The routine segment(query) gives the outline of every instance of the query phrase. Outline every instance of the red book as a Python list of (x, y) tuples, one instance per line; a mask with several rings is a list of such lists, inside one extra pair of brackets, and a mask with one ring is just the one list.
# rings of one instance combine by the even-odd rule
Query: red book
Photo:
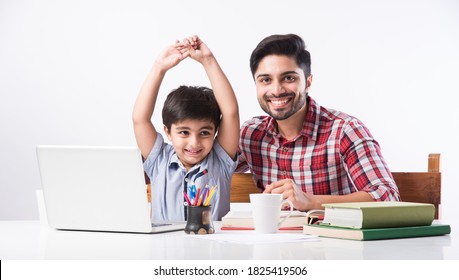
[[(230, 211), (222, 218), (221, 225), (221, 230), (253, 230), (254, 228), (252, 215), (252, 211)], [(304, 225), (308, 223), (311, 218), (307, 212), (295, 211), (281, 224), (280, 230), (302, 230)], [(288, 215), (289, 211), (281, 211), (280, 219), (282, 219)]]

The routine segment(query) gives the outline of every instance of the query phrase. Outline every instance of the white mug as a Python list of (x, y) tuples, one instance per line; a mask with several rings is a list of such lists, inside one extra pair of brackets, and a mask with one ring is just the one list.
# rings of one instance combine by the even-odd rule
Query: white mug
[[(293, 205), (291, 201), (286, 199), (284, 201), (282, 198), (282, 194), (272, 194), (254, 193), (250, 195), (250, 200), (252, 208), (252, 212), (254, 224), (255, 231), (259, 233), (275, 233), (283, 222), (292, 214), (293, 209)], [(290, 211), (287, 216), (280, 220), (281, 207), (283, 203), (288, 203), (290, 206)]]

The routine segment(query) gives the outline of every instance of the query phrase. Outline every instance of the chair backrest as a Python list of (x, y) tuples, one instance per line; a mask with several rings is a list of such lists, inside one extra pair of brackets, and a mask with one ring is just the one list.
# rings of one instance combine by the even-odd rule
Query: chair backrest
[[(435, 219), (438, 219), (440, 215), (441, 191), (440, 154), (429, 154), (428, 163), (428, 168), (427, 172), (393, 172), (392, 174), (399, 190), (402, 201), (429, 203), (434, 204), (436, 210), (435, 215)], [(255, 184), (250, 173), (234, 173), (232, 179), (231, 185), (230, 200), (232, 202), (250, 202), (249, 195), (251, 193), (256, 193), (260, 191)]]
[(250, 202), (249, 194), (254, 193), (260, 193), (260, 189), (257, 188), (255, 183), (252, 178), (252, 173), (233, 173), (230, 189), (230, 202)]
[(428, 168), (427, 172), (393, 172), (392, 175), (398, 187), (402, 201), (429, 203), (434, 204), (436, 209), (435, 216), (437, 220), (440, 216), (441, 192), (441, 183), (440, 160), (440, 154), (429, 154), (428, 163)]

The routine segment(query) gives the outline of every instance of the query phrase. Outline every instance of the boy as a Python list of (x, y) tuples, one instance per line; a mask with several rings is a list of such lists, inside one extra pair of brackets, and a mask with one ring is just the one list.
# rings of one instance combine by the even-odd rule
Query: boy
[[(231, 177), (237, 163), (237, 152), (239, 137), (239, 117), (237, 100), (229, 82), (209, 48), (196, 36), (192, 36), (165, 49), (157, 58), (141, 89), (136, 101), (133, 112), (134, 130), (137, 144), (145, 161), (144, 168), (151, 181), (152, 221), (177, 221), (186, 219), (183, 193), (191, 183), (199, 187), (218, 185), (212, 204), (212, 218), (219, 221), (229, 210), (229, 192)], [(172, 144), (165, 144), (162, 135), (157, 132), (151, 121), (160, 85), (167, 71), (177, 65), (188, 56), (201, 63), (207, 74), (213, 90), (203, 87), (194, 87), (182, 86), (170, 93), (165, 102), (162, 114), (165, 134)]]

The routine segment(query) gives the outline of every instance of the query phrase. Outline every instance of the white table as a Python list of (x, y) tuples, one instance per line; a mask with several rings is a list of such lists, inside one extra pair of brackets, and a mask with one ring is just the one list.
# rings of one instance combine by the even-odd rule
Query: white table
[[(416, 260), (421, 259), (431, 260), (444, 259), (452, 259), (459, 260), (459, 252), (458, 237), (454, 232), (450, 235), (430, 237), (372, 241), (358, 241), (321, 238), (317, 241), (294, 242), (290, 243), (252, 244), (228, 243), (189, 237), (182, 231), (157, 234), (138, 234), (76, 231), (64, 231), (52, 229), (38, 221), (0, 221), (0, 259), (4, 260), (25, 259), (104, 259), (167, 260), (171, 259), (180, 260), (189, 260), (198, 259), (202, 260), (251, 259), (261, 260), (266, 259), (274, 260), (283, 259), (309, 260), (328, 259), (337, 260), (346, 259), (350, 260), (379, 259), (391, 260), (404, 259)], [(228, 232), (217, 231), (217, 234), (228, 234)], [(216, 222), (214, 226), (218, 227), (220, 223)]]

